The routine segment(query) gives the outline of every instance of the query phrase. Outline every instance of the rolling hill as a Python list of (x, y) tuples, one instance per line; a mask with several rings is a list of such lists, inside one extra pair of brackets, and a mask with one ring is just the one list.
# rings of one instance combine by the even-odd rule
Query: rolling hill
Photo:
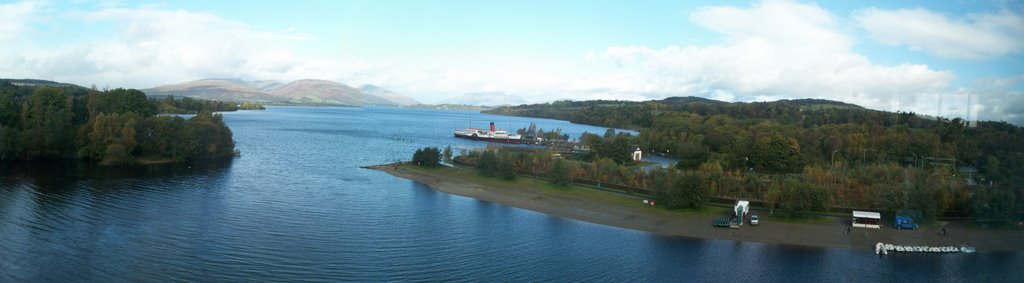
[(148, 96), (163, 96), (170, 95), (227, 101), (254, 102), (266, 104), (297, 105), (344, 105), (357, 106), (370, 105), (393, 106), (405, 106), (418, 104), (417, 100), (371, 85), (367, 85), (359, 89), (341, 83), (324, 80), (298, 80), (285, 84), (280, 82), (267, 80), (255, 81), (248, 81), (237, 79), (203, 79), (195, 81), (160, 86), (143, 90)]
[(273, 101), (266, 92), (260, 89), (249, 86), (238, 80), (211, 79), (193, 81), (170, 85), (165, 85), (153, 88), (142, 90), (149, 96), (164, 96), (169, 95), (180, 96), (227, 101), (247, 101), (264, 103)]

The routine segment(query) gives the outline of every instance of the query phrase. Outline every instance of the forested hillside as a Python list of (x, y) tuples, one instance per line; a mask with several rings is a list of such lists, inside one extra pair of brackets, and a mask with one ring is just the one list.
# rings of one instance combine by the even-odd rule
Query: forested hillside
[(230, 129), (225, 125), (220, 114), (203, 111), (187, 121), (180, 117), (158, 116), (158, 102), (148, 99), (141, 91), (129, 89), (119, 89), (100, 91), (71, 86), (29, 85), (16, 85), (6, 81), (0, 81), (0, 160), (20, 160), (77, 158), (95, 160), (105, 164), (131, 164), (141, 160), (189, 160), (230, 156), (235, 154), (234, 143)]
[[(204, 111), (213, 112), (219, 112), (236, 111), (240, 109), (239, 104), (234, 102), (226, 102), (213, 100), (195, 99), (188, 97), (177, 98), (173, 96), (166, 96), (162, 98), (149, 98), (157, 104), (159, 113), (164, 114), (197, 114)], [(261, 110), (262, 106), (258, 104), (248, 103), (243, 103), (251, 108), (249, 110)]]
[[(652, 153), (678, 158), (677, 168), (685, 172), (704, 172), (703, 179), (715, 194), (728, 197), (751, 197), (771, 203), (782, 201), (791, 189), (796, 196), (817, 196), (832, 207), (871, 208), (892, 211), (907, 209), (920, 211), (931, 218), (946, 213), (966, 213), (1006, 221), (1019, 218), (1018, 208), (1024, 207), (1024, 128), (1003, 122), (980, 122), (970, 125), (959, 119), (925, 118), (913, 113), (895, 113), (865, 109), (858, 106), (838, 102), (812, 99), (748, 103), (729, 103), (691, 97), (677, 98), (643, 102), (619, 101), (562, 101), (544, 104), (502, 107), (484, 112), (495, 114), (562, 119), (578, 123), (638, 130), (639, 134), (628, 141)], [(671, 181), (653, 189), (668, 193), (676, 188)], [(670, 181), (675, 177), (661, 177)]]
[(692, 97), (641, 102), (619, 101), (562, 101), (544, 104), (503, 107), (484, 112), (495, 114), (562, 119), (578, 123), (638, 130), (640, 134), (635, 141), (646, 150), (680, 158), (684, 168), (694, 168), (707, 161), (719, 162), (725, 168), (753, 167), (757, 170), (772, 172), (800, 172), (804, 165), (832, 165), (833, 160), (840, 164), (895, 163), (912, 165), (925, 166), (947, 160), (959, 166), (975, 166), (989, 180), (1022, 181), (1024, 166), (1024, 129), (1004, 122), (981, 122), (971, 127), (959, 119), (927, 119), (913, 113), (894, 113), (866, 109), (845, 103), (812, 99), (749, 103), (729, 103)]

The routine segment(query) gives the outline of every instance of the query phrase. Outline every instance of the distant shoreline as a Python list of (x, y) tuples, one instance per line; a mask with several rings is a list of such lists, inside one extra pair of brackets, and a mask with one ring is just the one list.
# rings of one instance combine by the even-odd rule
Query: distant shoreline
[[(729, 240), (800, 246), (872, 249), (877, 242), (905, 245), (952, 246), (974, 246), (981, 252), (994, 251), (1024, 251), (1024, 230), (1018, 229), (1000, 230), (986, 230), (970, 227), (963, 222), (951, 222), (928, 226), (915, 230), (897, 230), (887, 226), (880, 229), (854, 228), (847, 233), (849, 219), (833, 217), (809, 220), (804, 223), (796, 223), (775, 218), (762, 211), (751, 212), (760, 216), (762, 224), (757, 226), (745, 225), (739, 229), (719, 228), (711, 225), (714, 218), (726, 215), (728, 210), (715, 208), (700, 212), (681, 212), (658, 208), (647, 208), (642, 203), (642, 198), (575, 187), (560, 189), (551, 188), (544, 181), (525, 178), (510, 182), (480, 177), (472, 170), (457, 168), (445, 168), (429, 169), (410, 166), (386, 164), (364, 167), (368, 169), (378, 170), (397, 177), (419, 182), (439, 191), (539, 212), (554, 216), (670, 236), (678, 236), (703, 239)], [(943, 226), (947, 229), (947, 235), (939, 235)]]

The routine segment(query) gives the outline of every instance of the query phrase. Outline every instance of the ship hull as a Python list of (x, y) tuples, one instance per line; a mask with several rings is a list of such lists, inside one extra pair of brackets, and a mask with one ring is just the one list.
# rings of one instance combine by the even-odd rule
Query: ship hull
[(456, 138), (460, 138), (472, 140), (492, 142), (500, 143), (515, 144), (520, 144), (525, 142), (521, 139), (505, 138), (491, 137), (475, 135), (453, 134)]

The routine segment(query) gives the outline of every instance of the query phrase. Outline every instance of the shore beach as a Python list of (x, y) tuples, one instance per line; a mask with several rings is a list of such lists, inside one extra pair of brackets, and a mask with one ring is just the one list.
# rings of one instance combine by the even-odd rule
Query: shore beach
[[(727, 209), (712, 208), (701, 212), (677, 211), (648, 207), (643, 204), (643, 198), (583, 188), (570, 187), (562, 189), (555, 189), (545, 185), (544, 181), (522, 178), (514, 183), (479, 177), (474, 170), (455, 168), (426, 169), (403, 165), (388, 164), (366, 167), (370, 169), (379, 170), (394, 176), (422, 183), (438, 191), (459, 195), (566, 218), (664, 235), (696, 238), (758, 242), (776, 244), (823, 247), (842, 247), (864, 249), (872, 249), (879, 242), (901, 245), (952, 246), (974, 246), (980, 251), (1024, 251), (1024, 229), (1007, 229), (995, 230), (972, 227), (963, 222), (941, 222), (937, 225), (927, 225), (915, 230), (897, 230), (885, 225), (882, 229), (856, 228), (849, 229), (849, 218), (831, 217), (798, 221), (784, 221), (768, 215), (767, 211), (752, 210), (761, 218), (761, 225), (753, 226), (748, 224), (738, 229), (712, 227), (713, 218), (729, 214)], [(940, 235), (943, 227), (948, 231), (945, 235)]]

